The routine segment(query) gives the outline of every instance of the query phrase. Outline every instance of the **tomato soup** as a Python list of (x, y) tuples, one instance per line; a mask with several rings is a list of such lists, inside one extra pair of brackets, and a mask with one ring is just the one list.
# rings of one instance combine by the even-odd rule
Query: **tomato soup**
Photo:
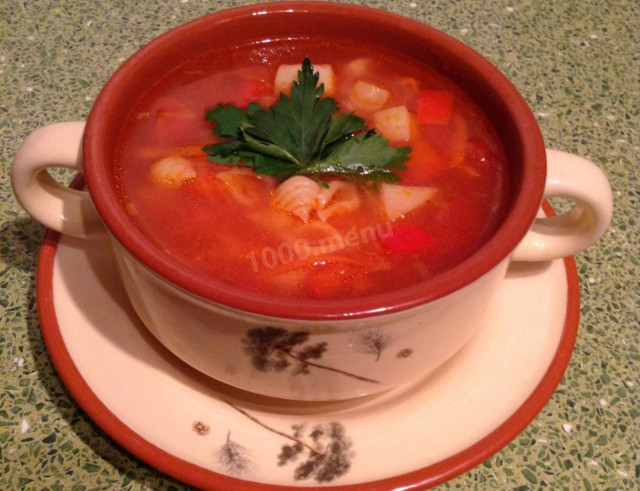
[[(135, 103), (120, 137), (117, 156), (121, 198), (131, 218), (151, 241), (186, 268), (194, 269), (216, 281), (264, 295), (308, 299), (350, 298), (378, 294), (412, 285), (448, 270), (472, 254), (492, 234), (501, 219), (508, 185), (503, 148), (488, 120), (461, 89), (433, 69), (394, 53), (354, 42), (315, 40), (290, 42), (278, 41), (218, 51), (187, 61), (149, 89), (145, 97)], [(346, 178), (333, 174), (296, 175), (283, 180), (242, 165), (225, 165), (209, 158), (203, 147), (221, 140), (204, 114), (221, 103), (245, 109), (253, 101), (266, 108), (277, 102), (281, 92), (287, 94), (304, 58), (308, 57), (324, 85), (324, 95), (336, 100), (340, 112), (357, 114), (391, 146), (412, 148), (394, 182)]]

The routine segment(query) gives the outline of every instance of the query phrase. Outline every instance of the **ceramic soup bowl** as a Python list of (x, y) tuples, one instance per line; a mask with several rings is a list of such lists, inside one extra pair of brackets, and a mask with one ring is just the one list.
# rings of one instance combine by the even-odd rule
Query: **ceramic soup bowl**
[[(576, 156), (546, 149), (536, 121), (520, 94), (496, 68), (467, 46), (427, 25), (377, 9), (332, 3), (306, 2), (279, 2), (220, 11), (178, 27), (144, 46), (120, 67), (101, 91), (86, 122), (57, 123), (34, 131), (22, 144), (13, 163), (12, 184), (19, 202), (37, 221), (61, 233), (84, 237), (109, 236), (126, 292), (143, 323), (176, 357), (224, 384), (266, 396), (310, 401), (355, 398), (418, 382), (458, 351), (489, 320), (487, 312), (511, 261), (545, 261), (575, 254), (597, 241), (607, 228), (612, 210), (611, 190), (603, 173), (593, 163)], [(144, 235), (127, 214), (118, 193), (114, 169), (115, 146), (131, 106), (152, 85), (185, 60), (215, 49), (279, 39), (297, 40), (316, 36), (355, 40), (390, 49), (434, 68), (461, 87), (493, 123), (505, 150), (511, 188), (504, 216), (494, 233), (475, 252), (454, 267), (419, 284), (381, 294), (352, 299), (306, 300), (258, 295), (211, 280), (175, 261)], [(47, 167), (70, 167), (84, 173), (88, 191), (67, 189), (52, 179)], [(569, 212), (553, 217), (537, 217), (542, 199), (561, 195), (577, 203)]]

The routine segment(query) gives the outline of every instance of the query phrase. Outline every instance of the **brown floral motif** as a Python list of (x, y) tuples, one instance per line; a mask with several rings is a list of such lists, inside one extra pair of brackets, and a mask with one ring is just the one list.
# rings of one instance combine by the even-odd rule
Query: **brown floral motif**
[(198, 435), (205, 436), (210, 432), (210, 426), (206, 424), (201, 421), (195, 421), (192, 426), (192, 428)]
[(399, 358), (407, 358), (412, 355), (414, 349), (406, 348), (397, 352), (396, 357)]
[[(351, 459), (354, 455), (351, 451), (352, 443), (350, 439), (346, 437), (345, 427), (339, 422), (332, 422), (325, 424), (319, 424), (312, 426), (306, 435), (314, 444), (315, 450), (307, 450), (305, 456), (305, 450), (311, 447), (298, 442), (283, 445), (278, 458), (280, 467), (301, 460), (295, 468), (294, 475), (295, 480), (302, 480), (313, 478), (320, 483), (328, 483), (348, 472), (351, 466)], [(292, 433), (295, 438), (300, 439), (305, 435), (306, 425), (291, 425)]]
[(359, 332), (353, 336), (352, 341), (355, 350), (367, 354), (375, 355), (375, 361), (378, 362), (383, 352), (391, 342), (391, 338), (380, 328), (375, 328)]
[(245, 474), (249, 471), (251, 462), (249, 451), (244, 447), (231, 439), (231, 433), (230, 430), (227, 434), (226, 442), (220, 447), (216, 453), (217, 458), (228, 474), (239, 477)]
[(311, 368), (326, 370), (370, 383), (379, 383), (379, 381), (365, 377), (332, 367), (324, 365), (312, 360), (319, 360), (327, 350), (327, 342), (322, 342), (307, 344), (310, 334), (306, 331), (290, 331), (280, 328), (268, 326), (249, 329), (242, 341), (244, 352), (250, 357), (253, 367), (257, 370), (263, 372), (282, 372), (290, 369), (292, 375), (309, 374)]
[[(352, 441), (347, 437), (344, 425), (336, 421), (314, 425), (309, 428), (303, 424), (297, 424), (291, 425), (291, 432), (280, 431), (266, 424), (258, 418), (232, 403), (227, 403), (233, 408), (263, 428), (292, 442), (282, 445), (278, 460), (278, 466), (284, 466), (293, 462), (297, 463), (294, 473), (294, 480), (304, 480), (312, 478), (319, 483), (328, 483), (346, 474), (351, 469), (351, 461), (354, 456), (352, 449)], [(246, 453), (240, 452), (235, 448), (226, 448), (224, 454), (227, 463), (231, 463), (235, 466), (231, 469), (236, 471), (239, 464), (247, 465), (244, 459)]]

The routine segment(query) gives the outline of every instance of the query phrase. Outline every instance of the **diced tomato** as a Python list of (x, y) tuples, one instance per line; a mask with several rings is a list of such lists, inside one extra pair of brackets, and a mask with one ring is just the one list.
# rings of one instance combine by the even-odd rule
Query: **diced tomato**
[(454, 97), (451, 92), (438, 90), (421, 90), (418, 97), (418, 109), (417, 113), (418, 123), (423, 125), (432, 124), (439, 125), (448, 123), (451, 117)]
[(389, 252), (402, 255), (430, 249), (437, 247), (437, 243), (427, 231), (415, 225), (409, 224), (393, 225), (391, 234), (383, 239), (383, 243)]
[(412, 144), (412, 149), (409, 161), (405, 162), (406, 169), (399, 173), (403, 183), (407, 184), (422, 185), (427, 184), (430, 179), (438, 175), (448, 168), (448, 164), (445, 158), (430, 145), (421, 139)]

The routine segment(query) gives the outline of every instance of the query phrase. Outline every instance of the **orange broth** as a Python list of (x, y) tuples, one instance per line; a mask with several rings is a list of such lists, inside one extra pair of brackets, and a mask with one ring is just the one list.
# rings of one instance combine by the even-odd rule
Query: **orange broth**
[[(494, 231), (500, 219), (508, 185), (504, 154), (498, 138), (485, 116), (456, 85), (432, 69), (377, 47), (328, 39), (323, 41), (274, 42), (219, 51), (186, 62), (148, 90), (148, 94), (135, 104), (120, 138), (117, 159), (122, 199), (132, 219), (147, 237), (181, 264), (231, 286), (268, 295), (309, 299), (358, 297), (400, 289), (450, 269), (474, 252)], [(308, 222), (273, 204), (278, 183), (271, 177), (209, 162), (201, 148), (216, 141), (204, 112), (223, 102), (243, 107), (253, 100), (267, 106), (275, 102), (274, 79), (279, 64), (300, 64), (306, 55), (314, 65), (330, 64), (334, 72), (337, 89), (333, 95), (344, 113), (353, 110), (353, 86), (359, 79), (388, 91), (388, 98), (380, 110), (404, 105), (412, 116), (409, 141), (391, 141), (392, 145), (411, 146), (413, 150), (398, 185), (431, 187), (437, 189), (432, 199), (392, 220), (388, 217), (380, 188), (357, 184), (358, 206), (353, 210), (338, 212), (324, 222), (313, 214)], [(452, 106), (444, 118), (434, 109), (435, 121), (418, 117), (424, 90), (452, 94)], [(177, 157), (190, 168), (187, 177), (177, 182), (154, 178), (154, 164), (168, 157)], [(366, 109), (357, 113), (375, 130), (373, 111)], [(327, 176), (321, 178), (329, 182), (337, 177)]]

